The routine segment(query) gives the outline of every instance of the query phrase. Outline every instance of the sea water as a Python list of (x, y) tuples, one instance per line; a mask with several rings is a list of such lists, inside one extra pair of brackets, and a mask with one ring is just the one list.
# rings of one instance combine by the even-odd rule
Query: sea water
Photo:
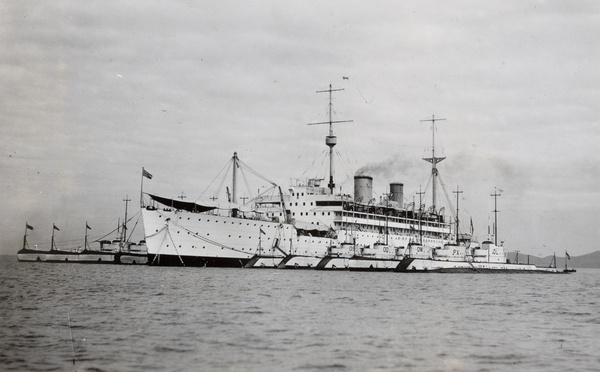
[(14, 256), (0, 257), (0, 370), (37, 371), (59, 370), (96, 371), (388, 371), (600, 371), (600, 269), (585, 269), (569, 275), (530, 274), (435, 274), (299, 271), (293, 270), (128, 266), (55, 263), (19, 263)]

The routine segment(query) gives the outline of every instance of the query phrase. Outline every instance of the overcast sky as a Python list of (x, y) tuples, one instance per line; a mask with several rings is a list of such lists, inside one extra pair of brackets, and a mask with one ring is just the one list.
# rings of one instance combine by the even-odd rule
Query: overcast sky
[(600, 72), (600, 3), (596, 1), (474, 1), (364, 2), (338, 1), (256, 2), (221, 1), (1, 2), (0, 17), (0, 188), (3, 208), (0, 227), (0, 254), (14, 254), (20, 248), (26, 220), (32, 227), (29, 243), (49, 244), (53, 223), (57, 224), (59, 245), (72, 245), (84, 236), (86, 220), (94, 237), (110, 231), (123, 216), (127, 194), (131, 200), (129, 214), (138, 212), (142, 166), (155, 176), (144, 183), (144, 190), (171, 197), (184, 193), (189, 201), (198, 198), (236, 150), (245, 164), (286, 188), (294, 178), (327, 177), (324, 159), (326, 126), (307, 126), (311, 122), (327, 120), (327, 94), (316, 94), (330, 85), (345, 90), (334, 94), (334, 120), (354, 120), (334, 127), (337, 136), (336, 183), (346, 193), (351, 193), (353, 173), (365, 166), (370, 167), (376, 198), (385, 193), (390, 182), (404, 182), (406, 202), (411, 202), (420, 185), (425, 189), (431, 166), (422, 159), (431, 149), (431, 125), (420, 120), (441, 117), (436, 134), (439, 154), (448, 157), (438, 166), (449, 193), (460, 187), (461, 220), (473, 218), (476, 236), (485, 237), (493, 201), (494, 186), (504, 191), (498, 201), (500, 238), (509, 249), (539, 255), (587, 254), (599, 249), (600, 175)]

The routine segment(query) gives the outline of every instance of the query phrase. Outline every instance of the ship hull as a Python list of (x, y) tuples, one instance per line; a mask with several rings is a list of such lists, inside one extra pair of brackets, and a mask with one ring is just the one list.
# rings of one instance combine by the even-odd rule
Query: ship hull
[(115, 253), (92, 252), (67, 252), (53, 251), (47, 252), (31, 250), (20, 250), (17, 255), (18, 260), (22, 262), (37, 262), (60, 263), (77, 263), (100, 264), (112, 264), (119, 263), (118, 257)]
[(299, 255), (289, 255), (284, 258), (278, 266), (279, 269), (315, 269), (319, 263), (324, 257), (305, 256)]
[(337, 270), (342, 269), (352, 271), (393, 271), (397, 268), (401, 261), (397, 259), (371, 258), (358, 256), (347, 257), (327, 256), (321, 260), (315, 268), (319, 270)]
[(197, 256), (184, 256), (164, 254), (157, 255), (155, 254), (148, 254), (148, 264), (151, 266), (176, 266), (199, 267), (229, 267), (242, 268), (249, 262), (250, 258), (215, 257)]
[(489, 262), (468, 262), (442, 261), (427, 259), (419, 259), (407, 258), (402, 260), (396, 271), (402, 272), (441, 273), (532, 273), (563, 273), (563, 271), (556, 268), (549, 268), (539, 267), (529, 264), (487, 263)]
[(345, 270), (349, 269), (349, 264), (350, 258), (348, 257), (326, 256), (319, 262), (315, 268), (318, 270), (341, 270), (339, 269)]
[(394, 271), (398, 266), (401, 260), (395, 259), (373, 258), (361, 257), (354, 257), (349, 260), (349, 271)]
[(297, 264), (301, 266), (316, 265), (321, 258), (325, 256), (327, 249), (331, 244), (331, 239), (327, 238), (306, 236), (297, 236), (293, 225), (272, 221), (171, 210), (162, 210), (146, 208), (142, 210), (144, 222), (145, 239), (148, 252), (149, 265), (172, 266), (243, 267), (250, 263), (250, 267), (281, 267), (282, 256), (263, 256), (254, 261), (261, 251), (270, 250), (275, 246), (287, 247), (285, 251), (301, 257), (315, 255), (311, 260), (295, 259), (292, 265)]
[(245, 268), (278, 268), (279, 265), (284, 258), (285, 257), (279, 256), (255, 256), (246, 263)]
[(80, 252), (44, 251), (30, 250), (26, 249), (18, 252), (17, 257), (19, 262), (37, 262), (60, 263), (102, 264), (148, 264), (148, 256), (144, 253), (123, 253), (86, 251)]

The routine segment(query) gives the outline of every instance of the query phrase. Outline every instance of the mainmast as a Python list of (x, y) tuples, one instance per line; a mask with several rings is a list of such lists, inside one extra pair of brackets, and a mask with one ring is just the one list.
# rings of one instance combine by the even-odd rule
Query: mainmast
[(458, 246), (459, 242), (459, 194), (463, 193), (463, 191), (460, 191), (459, 187), (457, 186), (457, 190), (452, 192), (455, 193), (457, 198), (456, 201), (456, 243)]
[(424, 195), (426, 193), (421, 190), (421, 185), (418, 193), (417, 193), (419, 196), (419, 210), (418, 214), (419, 228), (419, 244), (423, 245), (422, 244), (422, 225), (421, 227), (422, 210), (423, 206), (422, 201), (422, 195)]
[(445, 157), (435, 157), (435, 121), (441, 121), (446, 120), (445, 118), (439, 119), (432, 115), (432, 119), (421, 120), (421, 122), (432, 122), (432, 156), (429, 158), (423, 158), (423, 160), (430, 162), (432, 165), (432, 208), (435, 212), (436, 208), (436, 187), (438, 172), (436, 165), (445, 159)]
[(312, 125), (329, 124), (329, 134), (326, 138), (326, 144), (329, 148), (330, 168), (330, 176), (328, 186), (330, 191), (332, 195), (335, 185), (333, 178), (334, 173), (333, 166), (333, 148), (337, 143), (337, 138), (333, 132), (333, 123), (339, 123), (352, 122), (352, 120), (338, 121), (332, 121), (332, 92), (337, 91), (343, 91), (343, 88), (333, 89), (330, 83), (329, 89), (325, 90), (317, 91), (317, 93), (322, 93), (329, 92), (329, 120), (326, 122), (309, 123), (308, 125)]
[(233, 165), (232, 176), (232, 191), (231, 200), (229, 200), (233, 203), (237, 203), (237, 170), (239, 167), (239, 160), (237, 154), (237, 152), (234, 152), (234, 154), (232, 158)]
[(125, 199), (122, 200), (125, 202), (125, 216), (123, 226), (123, 230), (121, 242), (121, 247), (123, 247), (123, 246), (127, 240), (127, 218), (128, 206), (128, 202), (132, 200), (128, 198), (128, 196), (127, 194)]
[(497, 209), (497, 197), (502, 195), (498, 192), (502, 192), (502, 190), (497, 190), (495, 187), (494, 193), (489, 196), (494, 196), (494, 240), (495, 240), (494, 244), (497, 245), (497, 213), (499, 212)]

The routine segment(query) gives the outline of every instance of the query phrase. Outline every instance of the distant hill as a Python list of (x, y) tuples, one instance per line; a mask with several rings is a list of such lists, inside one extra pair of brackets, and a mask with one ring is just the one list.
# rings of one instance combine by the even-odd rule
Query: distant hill
[[(592, 253), (580, 256), (572, 256), (568, 263), (568, 268), (600, 268), (600, 250)], [(541, 257), (529, 256), (529, 262), (541, 267), (548, 267), (552, 261), (552, 256)], [(557, 263), (555, 264), (560, 268), (564, 268), (565, 264), (565, 256), (560, 257), (558, 255), (556, 258)], [(518, 261), (520, 263), (527, 263), (528, 258), (527, 255), (521, 252), (518, 256)], [(510, 261), (514, 263), (517, 262), (516, 258), (517, 254), (516, 252), (510, 252), (508, 255)]]

